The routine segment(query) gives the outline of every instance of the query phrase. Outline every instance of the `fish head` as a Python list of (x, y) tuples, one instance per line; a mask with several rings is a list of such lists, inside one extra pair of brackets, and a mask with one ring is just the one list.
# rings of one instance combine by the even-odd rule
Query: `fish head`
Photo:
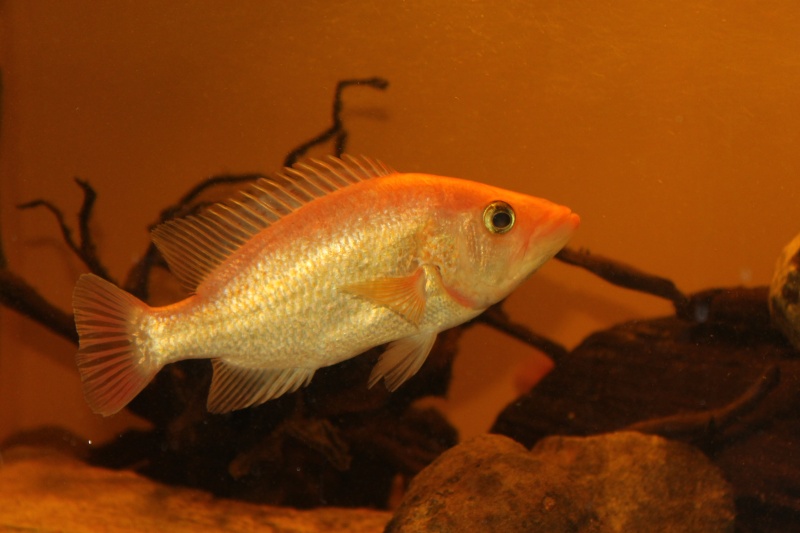
[(475, 309), (483, 309), (505, 298), (522, 282), (564, 247), (580, 223), (579, 217), (568, 208), (544, 199), (471, 182), (465, 182), (458, 193), (451, 195), (450, 217), (443, 217), (453, 239), (452, 257), (447, 268), (440, 269), (444, 285), (450, 292)]

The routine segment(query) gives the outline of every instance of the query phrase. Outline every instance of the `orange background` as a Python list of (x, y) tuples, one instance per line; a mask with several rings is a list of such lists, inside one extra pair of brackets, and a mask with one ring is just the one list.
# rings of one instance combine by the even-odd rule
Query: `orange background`
[[(147, 225), (192, 184), (213, 173), (275, 170), (288, 150), (328, 126), (332, 93), (337, 79), (382, 76), (392, 81), (387, 92), (353, 87), (345, 95), (351, 151), (381, 158), (397, 169), (457, 176), (519, 190), (569, 205), (582, 216), (583, 225), (572, 243), (671, 278), (686, 292), (711, 286), (768, 284), (778, 251), (799, 231), (800, 4), (793, 0), (746, 1), (436, 1), (175, 2), (8, 1), (0, 3), (2, 22), (3, 118), (0, 145), (0, 227), (10, 265), (60, 307), (69, 308), (72, 285), (83, 268), (64, 247), (52, 218), (43, 211), (17, 211), (14, 205), (40, 196), (57, 202), (73, 222), (82, 197), (72, 177), (88, 179), (100, 194), (93, 226), (103, 260), (119, 280), (148, 244)], [(72, 346), (9, 310), (0, 310), (0, 436), (44, 424), (60, 424), (94, 440), (106, 438), (132, 422), (129, 414), (103, 419), (90, 413), (81, 396)], [(552, 261), (512, 297), (507, 307), (513, 317), (572, 347), (589, 332), (620, 321), (668, 313), (669, 304), (611, 286), (577, 269)], [(533, 350), (480, 326), (466, 336), (449, 400), (439, 403), (466, 435), (486, 430), (501, 407), (516, 395), (514, 380), (537, 367)]]

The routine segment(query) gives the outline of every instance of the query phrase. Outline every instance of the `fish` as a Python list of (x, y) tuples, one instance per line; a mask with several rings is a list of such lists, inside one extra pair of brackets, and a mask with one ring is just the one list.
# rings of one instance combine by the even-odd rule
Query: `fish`
[(417, 173), (401, 173), (370, 157), (345, 155), (303, 161), (259, 180), (226, 201), (185, 218), (168, 221), (152, 229), (151, 238), (173, 273), (191, 293), (186, 299), (155, 308), (95, 274), (80, 275), (72, 296), (79, 346), (76, 359), (85, 398), (93, 411), (107, 417), (119, 411), (135, 398), (165, 365), (185, 359), (211, 359), (213, 372), (206, 405), (210, 413), (224, 413), (255, 406), (308, 385), (316, 371), (386, 344), (366, 383), (371, 388), (382, 380), (391, 392), (417, 373), (427, 357), (439, 332), (469, 321), (504, 298), (563, 247), (579, 224), (580, 218), (568, 208), (543, 199), (468, 180)]

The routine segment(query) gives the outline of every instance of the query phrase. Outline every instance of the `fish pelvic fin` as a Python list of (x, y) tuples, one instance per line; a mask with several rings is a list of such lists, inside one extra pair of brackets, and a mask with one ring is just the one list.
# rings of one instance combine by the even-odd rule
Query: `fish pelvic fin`
[(417, 373), (425, 361), (432, 348), (438, 332), (423, 332), (391, 342), (387, 349), (380, 357), (378, 362), (373, 369), (369, 378), (368, 387), (371, 388), (382, 379), (384, 379), (387, 389), (393, 391), (400, 387), (404, 382)]
[(237, 366), (219, 359), (213, 359), (213, 376), (207, 403), (208, 411), (214, 413), (224, 413), (259, 405), (269, 400), (297, 390), (302, 386), (308, 386), (316, 370), (315, 368), (291, 368), (283, 369), (261, 368), (250, 368)]
[(104, 416), (109, 416), (121, 410), (150, 382), (161, 367), (139, 349), (132, 330), (141, 316), (147, 313), (149, 308), (146, 304), (109, 282), (93, 274), (84, 274), (79, 278), (73, 293), (73, 306), (76, 326), (79, 336), (79, 348), (76, 358), (86, 400), (93, 411)]

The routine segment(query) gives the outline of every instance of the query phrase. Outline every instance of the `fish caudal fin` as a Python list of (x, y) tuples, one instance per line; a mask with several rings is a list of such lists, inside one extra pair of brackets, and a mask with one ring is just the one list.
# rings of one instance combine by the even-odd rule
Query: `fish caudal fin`
[(146, 304), (109, 282), (93, 274), (84, 274), (79, 278), (73, 293), (73, 304), (76, 327), (79, 335), (80, 345), (76, 358), (83, 385), (85, 398), (94, 412), (107, 416), (116, 413), (131, 401), (151, 380), (161, 367), (138, 350), (131, 328), (148, 309)]

